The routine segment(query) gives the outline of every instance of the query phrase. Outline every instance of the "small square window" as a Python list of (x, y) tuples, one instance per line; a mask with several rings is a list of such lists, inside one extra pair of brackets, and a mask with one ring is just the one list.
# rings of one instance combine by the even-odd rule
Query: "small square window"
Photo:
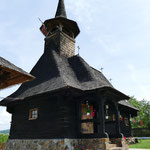
[(96, 110), (95, 103), (90, 103), (87, 101), (82, 103), (81, 104), (81, 127), (80, 125), (81, 129), (80, 132), (83, 134), (93, 134), (98, 132), (97, 127), (98, 126), (97, 119), (97, 111), (99, 110)]
[(38, 117), (38, 109), (36, 108), (34, 109), (30, 109), (29, 114), (29, 120), (36, 120)]
[(94, 132), (94, 126), (93, 122), (89, 122), (85, 123), (81, 123), (81, 130), (82, 134), (93, 134)]

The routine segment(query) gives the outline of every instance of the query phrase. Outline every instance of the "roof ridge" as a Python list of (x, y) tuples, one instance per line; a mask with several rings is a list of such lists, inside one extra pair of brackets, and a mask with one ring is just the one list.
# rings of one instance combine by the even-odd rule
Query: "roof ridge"
[[(52, 55), (53, 53), (54, 58), (56, 58), (55, 61), (56, 59), (56, 65), (58, 68), (58, 70), (60, 74), (61, 78), (62, 77), (62, 73), (60, 69), (59, 71), (59, 68), (58, 61), (57, 63), (58, 59), (55, 57), (57, 57), (62, 58), (60, 57), (59, 56), (56, 51), (52, 50)], [(67, 85), (66, 81), (63, 79), (64, 84)]]
[(92, 69), (101, 74), (110, 85), (114, 88), (112, 84), (111, 85), (111, 81), (110, 83), (109, 81), (102, 72), (90, 66), (91, 68)]
[[(54, 51), (54, 55), (52, 56), (54, 56), (56, 61), (60, 60), (64, 63), (63, 64), (61, 67), (60, 65), (63, 63), (61, 63), (57, 62), (57, 64), (58, 68), (61, 78), (62, 78), (65, 85), (71, 87), (78, 88), (82, 88), (78, 85), (79, 82), (76, 78), (76, 82), (77, 84), (73, 84), (73, 82), (71, 86), (70, 81), (71, 79), (71, 81), (75, 79), (71, 77), (73, 76), (68, 75), (69, 74), (73, 74), (75, 77), (75, 73), (71, 70), (73, 69), (70, 69), (70, 63), (68, 62), (68, 58), (67, 58), (63, 56), (58, 55), (60, 54), (56, 54), (58, 53)], [(58, 56), (60, 59), (57, 59)], [(60, 64), (59, 66), (58, 64)], [(66, 72), (67, 70), (68, 72)], [(67, 73), (67, 75), (65, 74)]]
[[(69, 58), (69, 64), (70, 64), (72, 68), (75, 73), (78, 80), (78, 81), (83, 82), (89, 81), (93, 81), (94, 77), (93, 73), (92, 73), (90, 69), (89, 71), (89, 67), (90, 67), (88, 63), (85, 62), (83, 58), (77, 55), (76, 55), (73, 57)], [(81, 71), (78, 72), (77, 66), (80, 66), (80, 69), (82, 70), (82, 74)]]

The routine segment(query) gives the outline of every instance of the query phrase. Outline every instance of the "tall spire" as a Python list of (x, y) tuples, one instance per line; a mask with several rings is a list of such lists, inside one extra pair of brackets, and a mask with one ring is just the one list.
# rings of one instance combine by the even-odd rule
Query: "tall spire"
[(62, 17), (67, 18), (65, 7), (64, 2), (64, 0), (59, 0), (59, 1), (56, 14), (55, 17), (55, 18), (58, 17)]

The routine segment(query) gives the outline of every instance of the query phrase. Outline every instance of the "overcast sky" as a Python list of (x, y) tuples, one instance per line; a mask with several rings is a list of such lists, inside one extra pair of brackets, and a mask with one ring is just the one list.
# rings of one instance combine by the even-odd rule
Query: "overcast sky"
[[(91, 66), (97, 69), (104, 68), (103, 73), (109, 79), (113, 79), (111, 81), (115, 88), (130, 96), (134, 96), (139, 100), (145, 99), (150, 100), (150, 46), (150, 0), (74, 0), (65, 0), (67, 14), (68, 18), (77, 21), (81, 31), (80, 35), (76, 39), (76, 47), (80, 45), (80, 56), (84, 58)], [(38, 19), (39, 16), (43, 21), (50, 18), (54, 17), (57, 5), (57, 0), (10, 0), (1, 0), (0, 9), (0, 56), (3, 57), (28, 72), (30, 71), (44, 51), (44, 37), (39, 30), (41, 24)], [(3, 107), (0, 107), (0, 130), (9, 128), (10, 122), (10, 116)], [(18, 86), (0, 91), (0, 97), (5, 97), (10, 94), (18, 88)], [(76, 52), (77, 54), (77, 47)]]

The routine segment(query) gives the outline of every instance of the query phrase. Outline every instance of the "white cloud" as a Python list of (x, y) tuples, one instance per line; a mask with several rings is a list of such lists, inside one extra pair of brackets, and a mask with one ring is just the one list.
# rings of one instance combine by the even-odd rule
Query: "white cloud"
[(116, 56), (120, 57), (118, 56), (121, 50), (119, 42), (116, 40), (115, 41), (115, 37), (108, 35), (106, 35), (104, 36), (100, 38), (101, 37), (93, 38), (94, 45), (95, 44), (96, 44), (100, 45), (103, 49), (103, 50), (107, 52), (107, 54), (111, 55), (112, 58), (112, 56)]
[[(150, 89), (150, 85), (148, 85), (144, 83), (143, 82), (144, 78), (143, 77), (143, 81), (141, 78), (141, 80), (139, 79), (140, 77), (139, 78), (140, 72), (142, 70), (135, 68), (135, 66), (131, 64), (128, 64), (128, 68), (130, 72), (131, 78), (133, 83), (135, 84), (136, 90), (139, 90), (139, 93), (136, 93), (136, 97), (137, 96), (141, 99), (139, 100), (146, 99), (150, 101), (150, 95), (149, 93)], [(144, 74), (143, 76), (144, 77)]]
[(101, 0), (98, 1), (98, 0), (93, 1), (81, 0), (72, 1), (74, 0), (68, 0), (70, 1), (66, 1), (68, 15), (69, 13), (72, 14), (73, 14), (74, 18), (75, 16), (77, 22), (81, 25), (86, 32), (89, 32), (90, 31), (92, 26), (90, 25), (94, 24), (94, 18), (97, 16), (95, 16), (98, 9), (100, 12), (100, 7), (98, 7), (102, 5), (99, 5), (101, 1)]
[(3, 130), (11, 128), (10, 127), (11, 115), (8, 113), (7, 113), (5, 108), (0, 107), (0, 130)]

